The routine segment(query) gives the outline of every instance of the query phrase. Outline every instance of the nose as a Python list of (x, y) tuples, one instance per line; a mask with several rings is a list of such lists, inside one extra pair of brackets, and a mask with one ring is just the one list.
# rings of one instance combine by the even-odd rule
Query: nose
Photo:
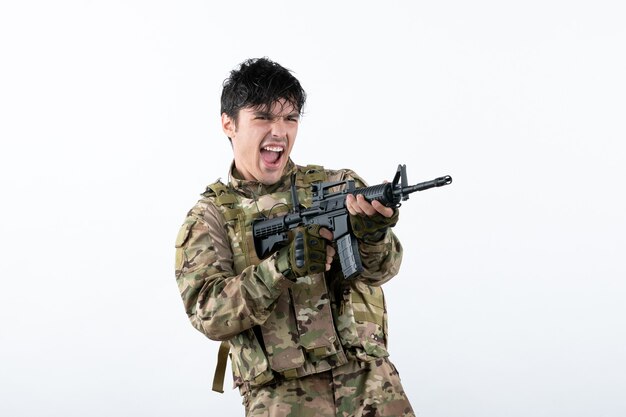
[(274, 120), (272, 124), (272, 128), (271, 131), (272, 137), (277, 138), (282, 138), (286, 137), (287, 133), (287, 125), (286, 121), (282, 118), (279, 117)]

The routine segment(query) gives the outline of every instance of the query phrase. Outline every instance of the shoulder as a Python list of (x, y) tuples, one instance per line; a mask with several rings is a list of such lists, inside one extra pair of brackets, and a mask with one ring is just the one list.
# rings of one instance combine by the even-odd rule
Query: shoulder
[[(205, 191), (200, 198), (187, 213), (179, 231), (176, 241), (176, 247), (179, 248), (192, 246), (208, 238), (214, 239), (216, 235), (221, 235), (225, 222), (223, 214), (215, 202), (216, 196)], [(206, 246), (211, 246), (207, 243), (201, 243)]]
[(348, 168), (338, 169), (329, 169), (320, 165), (310, 164), (309, 165), (303, 166), (298, 165), (297, 168), (298, 172), (302, 174), (305, 183), (322, 182), (329, 182), (351, 180), (355, 180), (357, 187), (367, 186), (366, 181), (354, 171)]
[(218, 181), (208, 185), (203, 193), (201, 193), (201, 197), (188, 212), (186, 222), (191, 222), (196, 221), (222, 224), (223, 220), (218, 206), (222, 205), (229, 198), (224, 196), (229, 194), (225, 185), (218, 180)]
[(340, 181), (351, 180), (355, 181), (356, 188), (368, 186), (367, 185), (366, 181), (359, 175), (351, 169), (345, 168), (343, 169), (331, 170), (327, 170), (327, 174), (330, 181)]

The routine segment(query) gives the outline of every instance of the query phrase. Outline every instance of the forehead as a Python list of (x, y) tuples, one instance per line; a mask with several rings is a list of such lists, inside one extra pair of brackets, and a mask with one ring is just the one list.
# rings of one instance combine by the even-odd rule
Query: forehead
[(275, 101), (269, 106), (265, 104), (260, 105), (256, 106), (251, 106), (241, 110), (246, 110), (251, 113), (261, 112), (264, 113), (268, 113), (276, 116), (287, 115), (300, 112), (287, 100), (285, 99), (280, 99)]

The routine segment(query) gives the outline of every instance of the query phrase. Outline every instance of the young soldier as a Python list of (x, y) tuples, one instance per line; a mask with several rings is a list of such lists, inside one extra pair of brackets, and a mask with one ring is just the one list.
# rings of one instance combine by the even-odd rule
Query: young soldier
[[(347, 195), (347, 204), (353, 231), (358, 240), (364, 271), (354, 279), (347, 280), (341, 275), (330, 230), (312, 226), (295, 229), (304, 235), (305, 261), (299, 268), (295, 261), (294, 241), (264, 259), (257, 258), (251, 232), (253, 218), (285, 214), (292, 203), (290, 189), (293, 177), (301, 205), (311, 205), (311, 184), (320, 181), (354, 180), (358, 188), (366, 185), (352, 170), (330, 170), (317, 166), (297, 166), (290, 158), (306, 96), (298, 80), (279, 64), (264, 58), (244, 61), (224, 83), (221, 100), (222, 126), (232, 145), (234, 159), (227, 183), (217, 182), (209, 185), (199, 201), (188, 213), (176, 241), (176, 278), (186, 312), (193, 326), (211, 339), (222, 341), (220, 368), (230, 349), (234, 383), (243, 397), (247, 416), (414, 416), (413, 412), (402, 387), (398, 373), (388, 358), (386, 308), (381, 285), (397, 274), (403, 249), (390, 228), (396, 224), (399, 212), (375, 201), (371, 204), (360, 196)], [(221, 391), (224, 376), (217, 372), (213, 390)]]

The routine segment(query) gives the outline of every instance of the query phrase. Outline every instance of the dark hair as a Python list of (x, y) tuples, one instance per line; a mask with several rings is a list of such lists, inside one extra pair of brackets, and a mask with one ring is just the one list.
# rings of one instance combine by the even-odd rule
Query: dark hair
[(225, 113), (236, 121), (239, 110), (248, 107), (258, 107), (270, 109), (273, 103), (281, 99), (285, 100), (296, 110), (301, 114), (306, 100), (306, 94), (299, 82), (291, 73), (291, 71), (272, 61), (267, 58), (246, 59), (236, 70), (231, 71), (230, 76), (224, 81), (221, 99), (221, 113)]

